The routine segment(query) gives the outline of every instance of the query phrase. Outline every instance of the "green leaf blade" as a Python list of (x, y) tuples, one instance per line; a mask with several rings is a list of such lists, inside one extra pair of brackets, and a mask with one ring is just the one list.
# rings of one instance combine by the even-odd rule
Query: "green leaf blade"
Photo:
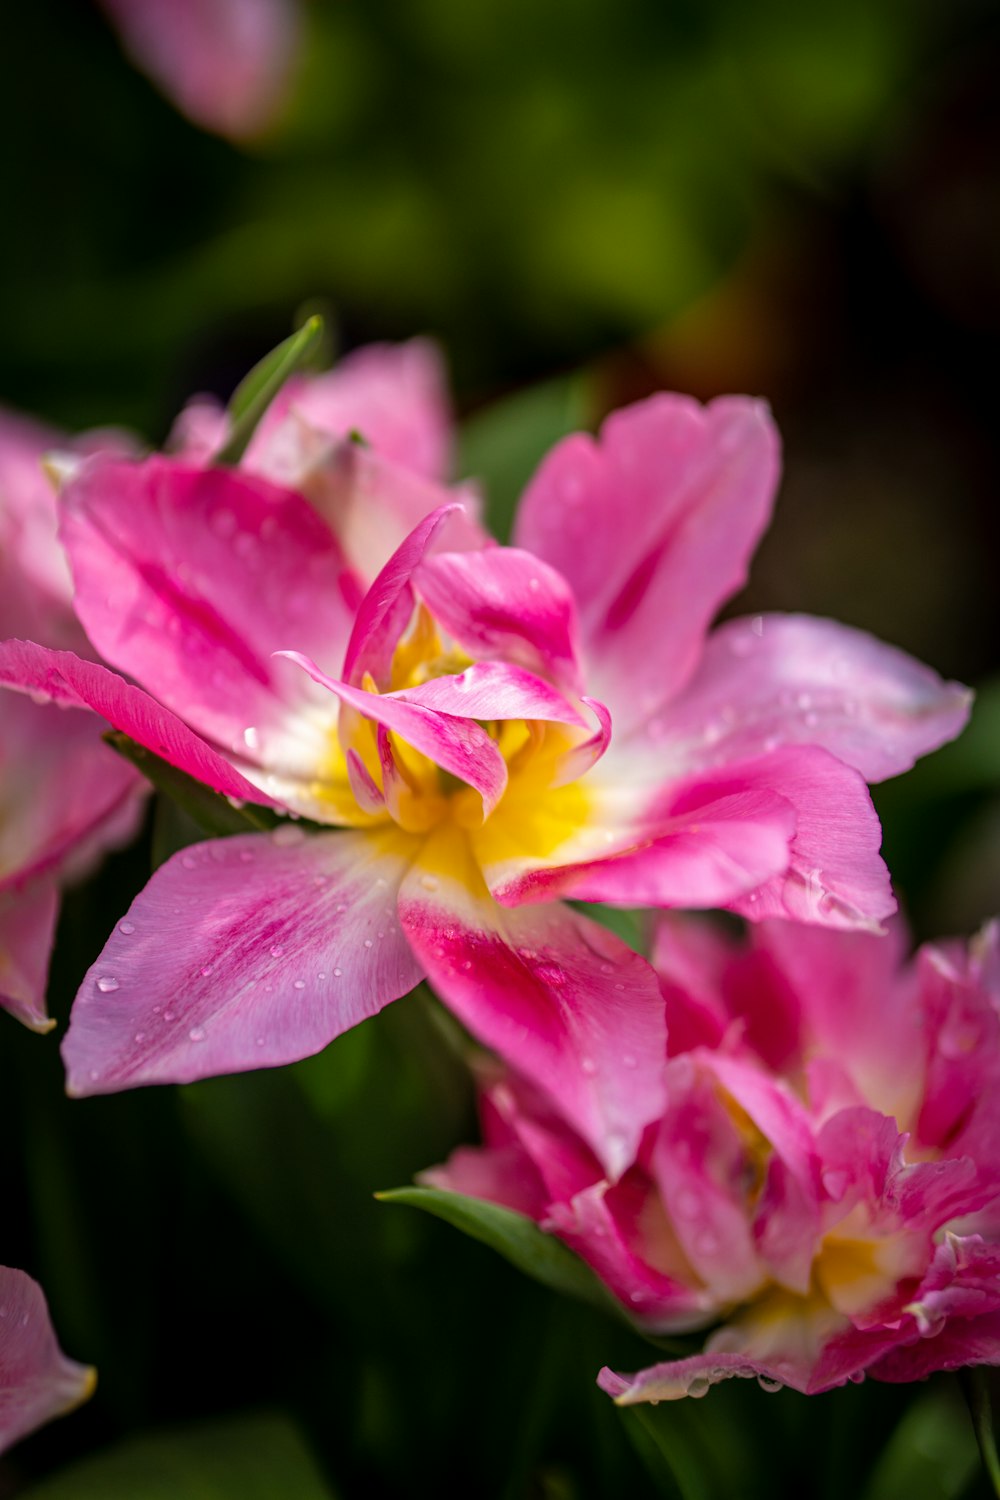
[(319, 349), (323, 336), (323, 320), (318, 314), (309, 318), (299, 329), (262, 359), (237, 386), (228, 406), (228, 436), (213, 460), (217, 465), (234, 466), (240, 461), (263, 415), (285, 383)]

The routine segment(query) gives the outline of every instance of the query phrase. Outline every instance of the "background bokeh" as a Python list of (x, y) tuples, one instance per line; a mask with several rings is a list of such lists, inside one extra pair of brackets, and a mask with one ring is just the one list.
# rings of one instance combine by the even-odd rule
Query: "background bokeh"
[[(305, 309), (325, 312), (335, 349), (429, 331), (447, 351), (461, 424), (460, 468), (484, 478), (501, 528), (533, 463), (560, 433), (657, 388), (748, 391), (771, 399), (785, 438), (786, 476), (775, 522), (738, 609), (806, 609), (870, 629), (981, 689), (969, 735), (878, 795), (890, 865), (919, 937), (969, 930), (1000, 906), (1000, 733), (996, 377), (1000, 347), (1000, 13), (994, 4), (935, 0), (542, 0), (330, 0), (303, 6), (301, 54), (280, 117), (260, 138), (237, 145), (190, 124), (125, 58), (103, 11), (84, 0), (36, 0), (5, 15), (3, 227), (0, 243), (0, 399), (70, 428), (123, 423), (158, 444), (193, 390), (225, 394)], [(56, 1046), (7, 1023), (0, 1048), (1, 1259), (42, 1279), (66, 1350), (101, 1367), (95, 1402), (0, 1459), (0, 1496), (74, 1497), (321, 1496), (467, 1495), (572, 1500), (618, 1494), (946, 1496), (985, 1494), (955, 1383), (901, 1390), (869, 1385), (810, 1400), (741, 1386), (626, 1421), (592, 1385), (598, 1366), (648, 1363), (646, 1345), (524, 1281), (479, 1245), (370, 1194), (405, 1182), (474, 1131), (468, 1086), (426, 997), (415, 996), (294, 1069), (79, 1103), (65, 1101)], [(66, 902), (53, 985), (52, 1012), (64, 1019), (80, 976), (149, 870), (150, 833)], [(158, 1447), (160, 1428), (215, 1420), (227, 1425)]]

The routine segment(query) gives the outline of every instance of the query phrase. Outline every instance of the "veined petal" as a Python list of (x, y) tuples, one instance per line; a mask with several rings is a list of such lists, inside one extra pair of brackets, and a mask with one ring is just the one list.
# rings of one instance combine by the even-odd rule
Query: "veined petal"
[(415, 749), (426, 755), (438, 765), (481, 792), (486, 813), (491, 811), (502, 795), (506, 782), (506, 765), (494, 741), (476, 722), (433, 710), (391, 694), (370, 693), (328, 677), (311, 661), (295, 652), (282, 653), (343, 702), (366, 718), (397, 734)]
[(748, 759), (781, 745), (810, 743), (825, 748), (873, 782), (909, 769), (919, 757), (958, 735), (968, 718), (972, 694), (959, 684), (947, 682), (913, 658), (863, 632), (826, 620), (794, 615), (769, 615), (727, 622), (711, 635), (697, 671), (682, 695), (671, 704), (656, 751), (681, 765), (717, 765), (726, 761)]
[(104, 667), (81, 659), (70, 652), (54, 651), (27, 641), (0, 641), (0, 684), (68, 707), (89, 708), (136, 741), (175, 766), (221, 793), (256, 803), (270, 803), (272, 799), (252, 785), (234, 766), (155, 699)]
[(331, 1040), (415, 986), (422, 973), (403, 936), (396, 913), (396, 894), (413, 855), (414, 841), (397, 832), (306, 835), (287, 826), (271, 834), (242, 835), (195, 845), (174, 856), (153, 875), (82, 982), (63, 1049), (71, 1094), (112, 1093), (138, 1084), (178, 1082), (294, 1061), (320, 1050)]
[(706, 630), (719, 605), (744, 582), (750, 557), (768, 521), (778, 474), (778, 438), (765, 405), (747, 398), (725, 397), (704, 408), (685, 396), (657, 395), (613, 414), (603, 425), (598, 442), (581, 433), (567, 438), (549, 453), (525, 493), (515, 528), (515, 542), (552, 564), (568, 581), (576, 596), (592, 691), (611, 708), (619, 733), (640, 725), (684, 685), (697, 664)]
[[(192, 467), (155, 456), (138, 465), (98, 459), (84, 465), (64, 491), (62, 533), (76, 582), (76, 607), (91, 639), (107, 662), (137, 679), (164, 704), (214, 742), (276, 769), (292, 769), (299, 758), (297, 738), (308, 761), (321, 754), (324, 725), (312, 723), (322, 702), (307, 680), (282, 668), (273, 653), (293, 646), (335, 666), (347, 640), (362, 588), (331, 533), (302, 496), (236, 471)], [(279, 742), (270, 752), (262, 742), (269, 734)], [(245, 736), (252, 728), (260, 758)]]
[(590, 1145), (613, 1179), (635, 1158), (643, 1128), (663, 1109), (666, 1030), (658, 984), (648, 964), (604, 928), (559, 904), (508, 912), (492, 902), (459, 840), (448, 830), (431, 837), (400, 893), (401, 924), (439, 995), (471, 1031), (539, 1086)]
[(48, 1017), (45, 1004), (49, 959), (54, 939), (59, 900), (55, 882), (50, 879), (35, 880), (25, 891), (0, 891), (0, 1005), (32, 1030), (45, 1033), (56, 1024)]
[(488, 660), (499, 657), (537, 673), (570, 690), (579, 691), (582, 679), (578, 656), (576, 609), (573, 595), (566, 581), (550, 566), (528, 552), (510, 547), (491, 547), (479, 551), (441, 553), (423, 560), (414, 582), (432, 613), (454, 640), (474, 657)]
[(0, 1266), (0, 1452), (46, 1422), (73, 1409), (91, 1395), (96, 1383), (95, 1371), (69, 1360), (59, 1348), (42, 1289), (33, 1279), (20, 1270)]

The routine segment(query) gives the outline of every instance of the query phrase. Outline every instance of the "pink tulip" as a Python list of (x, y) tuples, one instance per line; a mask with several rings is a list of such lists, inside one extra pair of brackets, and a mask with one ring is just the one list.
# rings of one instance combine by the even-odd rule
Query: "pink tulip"
[[(133, 770), (100, 738), (107, 727), (88, 713), (63, 713), (55, 707), (4, 693), (0, 723), (0, 1005), (36, 1031), (47, 1031), (53, 1025), (44, 1011), (48, 964), (58, 912), (58, 886), (87, 869), (103, 851), (126, 839), (135, 827), (141, 783)], [(89, 644), (72, 610), (72, 583), (64, 552), (58, 541), (55, 493), (41, 466), (42, 454), (65, 443), (58, 435), (27, 419), (0, 410), (0, 630), (4, 634), (32, 634), (52, 646), (90, 652)], [(120, 438), (106, 440), (120, 448)]]
[(0, 1453), (44, 1423), (73, 1409), (91, 1396), (96, 1382), (95, 1371), (67, 1359), (58, 1346), (41, 1287), (22, 1271), (0, 1266)]
[[(328, 832), (289, 827), (197, 845), (162, 866), (116, 931), (81, 987), (65, 1049), (71, 1091), (84, 1094), (281, 1063), (309, 1054), (427, 977), (461, 1021), (544, 1090), (615, 1176), (633, 1160), (645, 1125), (662, 1114), (664, 1023), (656, 975), (644, 960), (559, 898), (669, 906), (717, 906), (844, 927), (876, 927), (894, 908), (865, 779), (895, 774), (960, 730), (969, 694), (900, 653), (846, 627), (789, 615), (731, 622), (704, 639), (714, 610), (738, 587), (770, 511), (778, 470), (777, 437), (765, 408), (733, 397), (704, 408), (680, 396), (659, 396), (611, 416), (598, 441), (577, 435), (554, 449), (527, 490), (512, 547), (495, 547), (427, 471), (426, 413), (396, 431), (394, 454), (340, 436), (350, 417), (346, 387), (328, 418), (296, 392), (239, 472), (157, 457), (140, 464), (93, 458), (64, 492), (63, 535), (74, 573), (77, 612), (98, 651), (143, 688), (72, 656), (13, 641), (0, 648), (0, 682), (65, 703), (87, 704), (147, 747), (225, 794), (310, 819)], [(293, 487), (276, 483), (260, 453), (279, 452), (291, 426), (309, 439)], [(625, 1031), (635, 1064), (626, 1076), (610, 1059), (608, 1037)]]
[[(898, 926), (886, 937), (770, 921), (739, 945), (692, 918), (661, 918), (654, 955), (662, 984), (668, 1038), (665, 1110), (645, 1131), (636, 1163), (611, 1184), (590, 1144), (532, 1083), (512, 1071), (485, 1074), (482, 1102), (485, 1147), (460, 1150), (426, 1181), (521, 1210), (567, 1243), (593, 1267), (639, 1325), (659, 1334), (718, 1324), (700, 1353), (625, 1376), (602, 1370), (599, 1383), (622, 1404), (704, 1394), (712, 1383), (736, 1374), (813, 1393), (866, 1376), (897, 1382), (966, 1364), (1000, 1362), (1000, 1151), (997, 1116), (1000, 1079), (1000, 942), (996, 923), (965, 951), (958, 943), (929, 947), (904, 964)], [(620, 1072), (626, 1077), (628, 1037), (608, 1038)]]

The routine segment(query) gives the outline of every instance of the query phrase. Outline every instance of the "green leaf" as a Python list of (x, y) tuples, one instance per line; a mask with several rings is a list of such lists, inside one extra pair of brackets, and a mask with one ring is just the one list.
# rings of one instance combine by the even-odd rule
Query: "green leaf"
[(561, 438), (585, 425), (590, 411), (586, 379), (578, 374), (537, 384), (489, 405), (465, 422), (459, 436), (459, 473), (482, 480), (487, 490), (490, 527), (502, 541), (508, 537), (518, 498), (544, 454)]
[(998, 1456), (987, 1372), (981, 1366), (960, 1371), (960, 1382), (968, 1407), (983, 1464), (995, 1495), (1000, 1496), (1000, 1460)]
[(334, 1500), (334, 1492), (324, 1480), (294, 1427), (279, 1414), (259, 1413), (213, 1423), (155, 1433), (128, 1440), (57, 1473), (27, 1492), (24, 1500), (276, 1500)]
[(213, 460), (216, 464), (232, 466), (237, 464), (245, 451), (261, 418), (288, 378), (299, 369), (321, 344), (323, 333), (323, 319), (315, 314), (259, 362), (238, 385), (230, 401), (227, 414), (229, 426), (227, 439)]
[(940, 1385), (921, 1394), (910, 1407), (893, 1432), (870, 1476), (863, 1492), (865, 1500), (954, 1500), (964, 1492), (975, 1473), (977, 1465), (976, 1449), (960, 1404), (952, 1398), (954, 1389)]
[(163, 792), (181, 807), (202, 833), (218, 836), (272, 829), (280, 819), (271, 809), (253, 804), (240, 805), (221, 795), (154, 754), (120, 731), (111, 730), (104, 737), (106, 742), (140, 771), (158, 791)]
[(454, 1192), (426, 1187), (407, 1187), (375, 1194), (378, 1201), (401, 1203), (425, 1210), (494, 1249), (518, 1269), (552, 1289), (574, 1297), (629, 1322), (627, 1314), (583, 1261), (553, 1236), (545, 1233), (528, 1217), (511, 1209)]

